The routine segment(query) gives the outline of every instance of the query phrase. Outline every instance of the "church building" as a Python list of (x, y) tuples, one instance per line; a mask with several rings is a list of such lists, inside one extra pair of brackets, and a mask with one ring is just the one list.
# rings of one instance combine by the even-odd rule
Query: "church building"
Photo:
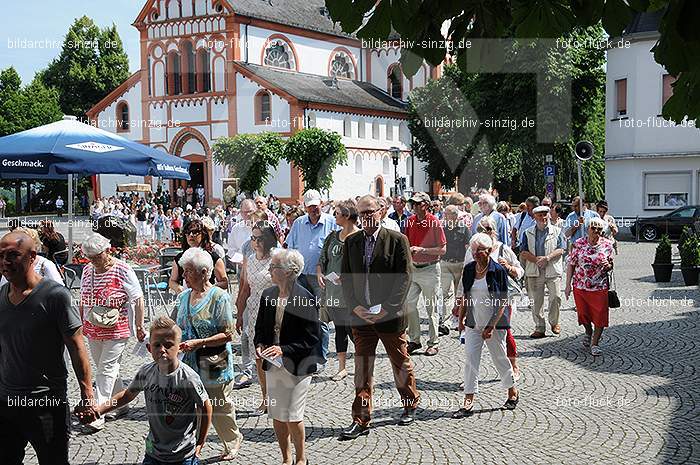
[[(394, 185), (394, 165), (390, 149), (396, 147), (401, 151), (396, 170), (409, 190), (430, 190), (421, 162), (410, 156), (411, 135), (407, 125), (406, 101), (410, 91), (439, 76), (440, 69), (424, 64), (412, 78), (403, 77), (399, 62), (401, 51), (397, 41), (382, 49), (364, 47), (361, 40), (343, 32), (330, 18), (323, 0), (147, 0), (133, 24), (140, 33), (140, 69), (90, 110), (87, 116), (99, 127), (191, 161), (192, 186), (203, 184), (208, 204), (222, 202), (223, 179), (238, 177), (212, 160), (212, 148), (218, 139), (244, 133), (275, 132), (286, 138), (303, 128), (317, 127), (339, 133), (347, 149), (348, 163), (334, 171), (334, 184), (327, 194), (331, 198), (341, 199), (369, 193), (387, 196)], [(300, 200), (304, 189), (298, 169), (283, 160), (264, 189), (286, 201)], [(118, 183), (141, 182), (140, 178), (101, 174), (97, 180), (98, 195), (112, 195)], [(176, 188), (175, 181), (166, 181), (165, 186), (172, 194)], [(155, 185), (157, 179), (143, 179)]]

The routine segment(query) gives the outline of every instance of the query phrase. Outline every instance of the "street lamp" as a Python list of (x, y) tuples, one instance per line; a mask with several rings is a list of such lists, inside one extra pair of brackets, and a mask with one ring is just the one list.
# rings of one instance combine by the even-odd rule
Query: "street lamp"
[(395, 183), (394, 195), (400, 195), (399, 188), (398, 169), (398, 165), (400, 157), (401, 152), (399, 148), (394, 146), (389, 149), (394, 166), (395, 176), (395, 180), (394, 185)]

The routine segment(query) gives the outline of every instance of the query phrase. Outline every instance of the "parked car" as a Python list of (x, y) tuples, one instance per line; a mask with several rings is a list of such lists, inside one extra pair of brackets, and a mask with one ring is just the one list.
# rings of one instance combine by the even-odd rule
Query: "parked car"
[(700, 226), (700, 206), (685, 206), (661, 216), (645, 218), (640, 218), (630, 226), (631, 233), (636, 236), (638, 230), (640, 239), (647, 241), (653, 241), (659, 238), (663, 234), (667, 234), (672, 238), (678, 238), (685, 227), (695, 228), (696, 231)]

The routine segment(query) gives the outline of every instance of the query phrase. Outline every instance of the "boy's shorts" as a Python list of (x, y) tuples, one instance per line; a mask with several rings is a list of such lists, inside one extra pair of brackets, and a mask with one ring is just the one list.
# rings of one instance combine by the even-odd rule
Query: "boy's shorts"
[(200, 463), (198, 458), (193, 455), (193, 456), (182, 461), (176, 462), (166, 462), (158, 460), (148, 455), (145, 455), (143, 460), (142, 465), (199, 465)]

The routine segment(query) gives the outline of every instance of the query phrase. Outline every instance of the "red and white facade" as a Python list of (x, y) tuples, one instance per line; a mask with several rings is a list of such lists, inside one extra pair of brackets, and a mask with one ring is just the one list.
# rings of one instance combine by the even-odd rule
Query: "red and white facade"
[[(379, 50), (362, 48), (359, 40), (346, 35), (309, 29), (237, 13), (235, 0), (148, 0), (134, 23), (141, 36), (141, 68), (87, 113), (97, 126), (194, 162), (193, 183), (202, 182), (209, 203), (222, 200), (222, 178), (237, 176), (212, 160), (212, 148), (218, 139), (244, 133), (275, 131), (286, 137), (303, 128), (313, 126), (338, 132), (347, 148), (349, 164), (337, 168), (329, 197), (346, 198), (367, 193), (387, 195), (394, 182), (394, 168), (388, 149), (396, 145), (402, 152), (398, 176), (407, 176), (409, 186), (416, 190), (429, 190), (427, 179), (420, 162), (410, 158), (411, 135), (407, 127), (403, 110), (376, 109), (369, 105), (306, 101), (249, 72), (243, 64), (269, 66), (289, 72), (364, 81), (404, 102), (410, 91), (438, 75), (439, 70), (425, 66), (409, 80), (402, 76), (398, 64), (401, 52), (398, 47)], [(264, 190), (286, 200), (300, 200), (304, 187), (298, 171), (283, 161)], [(118, 183), (141, 182), (141, 178), (102, 174), (98, 179), (98, 195), (111, 195)], [(173, 193), (175, 183), (165, 186)]]

